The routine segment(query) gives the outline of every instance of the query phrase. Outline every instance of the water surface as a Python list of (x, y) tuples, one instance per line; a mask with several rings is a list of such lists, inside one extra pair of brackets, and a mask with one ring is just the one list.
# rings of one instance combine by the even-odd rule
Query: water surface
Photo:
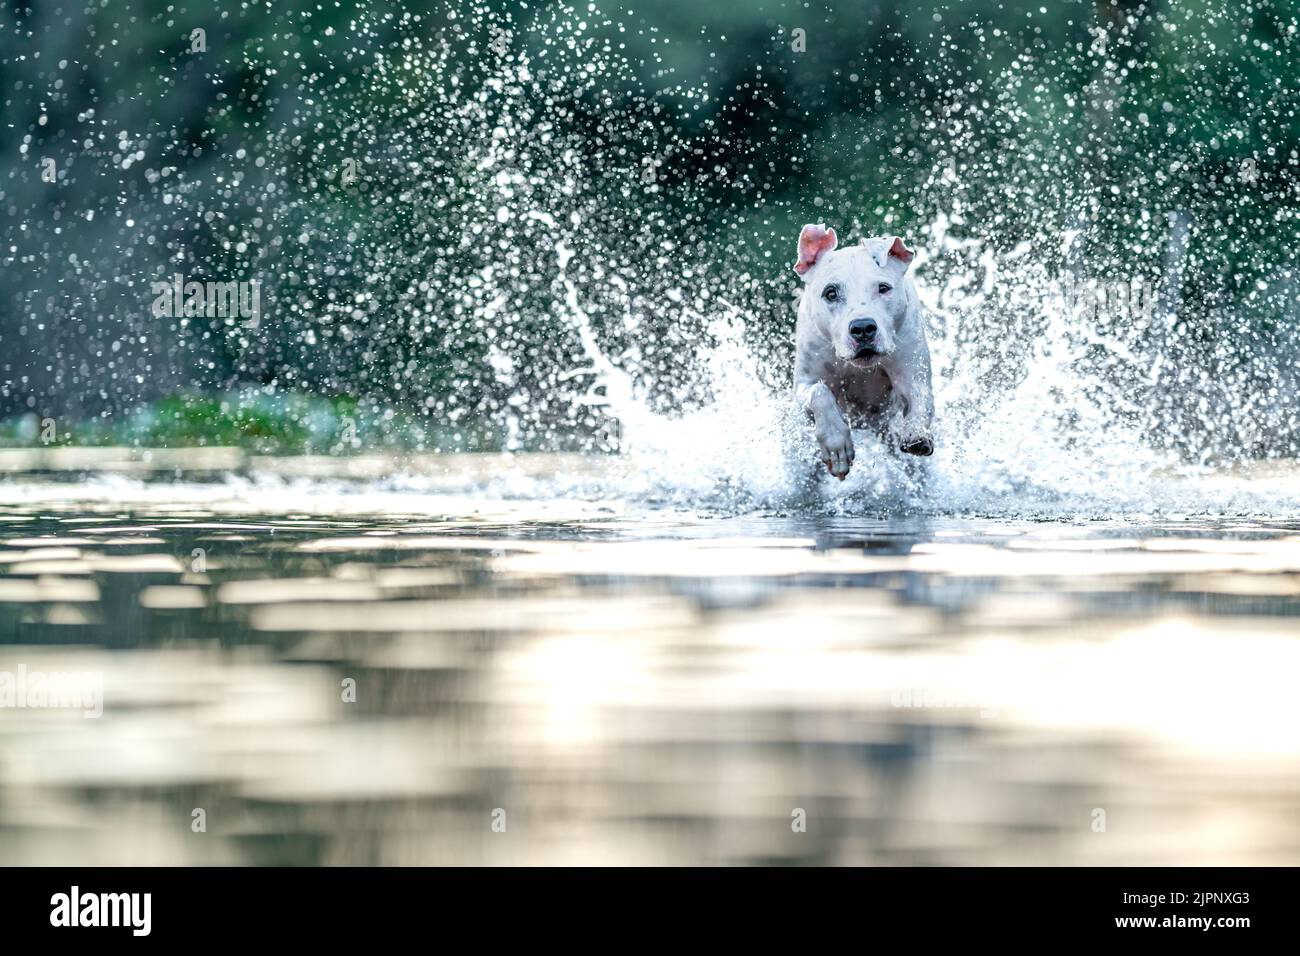
[(848, 514), (845, 509), (691, 510), (590, 495), (488, 493), (489, 484), (261, 477), (156, 482), (118, 476), (64, 482), (27, 474), (0, 483), (0, 672), (100, 674), (102, 717), (74, 708), (0, 708), (0, 860), (14, 864), (791, 864), (1294, 864), (1300, 861), (1300, 627), (1300, 517), (1178, 513), (1036, 520), (1008, 515)]

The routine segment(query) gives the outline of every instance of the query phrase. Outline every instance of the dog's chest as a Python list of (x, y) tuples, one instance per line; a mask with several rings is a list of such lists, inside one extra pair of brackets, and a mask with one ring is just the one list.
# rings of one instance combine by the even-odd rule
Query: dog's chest
[(883, 410), (891, 395), (892, 387), (889, 377), (882, 368), (862, 370), (847, 366), (842, 366), (824, 378), (841, 410), (850, 415), (877, 415)]

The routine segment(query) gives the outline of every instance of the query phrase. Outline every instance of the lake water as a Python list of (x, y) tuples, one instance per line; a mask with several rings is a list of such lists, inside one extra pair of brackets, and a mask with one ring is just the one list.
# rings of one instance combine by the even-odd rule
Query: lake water
[[(177, 481), (118, 474), (73, 480), (19, 473), (0, 483), (0, 668), (12, 693), (0, 716), (0, 862), (15, 864), (1286, 864), (1300, 863), (1300, 518), (1275, 507), (1300, 485), (1291, 466), (1234, 478), (1235, 501), (1266, 485), (1271, 514), (1190, 509), (1118, 516), (906, 513), (817, 508), (689, 508), (550, 482), (526, 462), (484, 458), (474, 478), (321, 477), (309, 462), (280, 464), (276, 474)], [(80, 706), (51, 706), (31, 689), (60, 675), (82, 675)], [(524, 485), (492, 484), (506, 471)]]

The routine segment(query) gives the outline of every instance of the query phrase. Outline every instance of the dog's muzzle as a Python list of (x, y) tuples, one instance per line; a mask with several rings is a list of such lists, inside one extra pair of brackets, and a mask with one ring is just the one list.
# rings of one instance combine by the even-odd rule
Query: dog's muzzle
[(879, 355), (880, 351), (876, 345), (876, 340), (879, 326), (876, 320), (868, 318), (860, 318), (852, 321), (848, 327), (850, 342), (854, 349), (852, 360), (854, 364), (862, 365), (866, 364)]

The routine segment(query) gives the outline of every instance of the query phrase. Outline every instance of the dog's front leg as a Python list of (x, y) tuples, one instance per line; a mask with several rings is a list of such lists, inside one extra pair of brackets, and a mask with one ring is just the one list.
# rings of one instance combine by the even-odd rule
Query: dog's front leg
[(899, 449), (906, 453), (921, 456), (931, 456), (934, 450), (933, 427), (933, 400), (928, 356), (903, 364), (889, 370), (893, 391), (900, 404), (900, 411), (894, 429)]
[(829, 387), (823, 382), (814, 382), (799, 389), (799, 400), (803, 407), (813, 419), (814, 433), (824, 462), (832, 475), (842, 480), (846, 477), (853, 462), (855, 453), (850, 429)]

